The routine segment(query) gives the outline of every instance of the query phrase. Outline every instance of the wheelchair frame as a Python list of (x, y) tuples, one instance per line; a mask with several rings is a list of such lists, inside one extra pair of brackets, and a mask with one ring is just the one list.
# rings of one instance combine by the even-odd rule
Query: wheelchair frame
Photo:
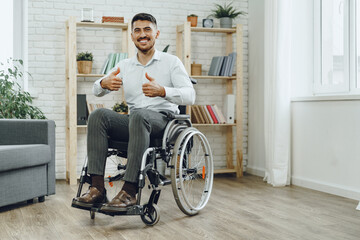
[[(121, 215), (140, 215), (142, 220), (145, 224), (150, 226), (154, 225), (159, 221), (160, 215), (160, 210), (157, 205), (161, 191), (160, 186), (172, 185), (173, 193), (177, 204), (182, 211), (188, 215), (194, 215), (206, 205), (211, 193), (213, 178), (213, 161), (210, 146), (205, 136), (195, 128), (193, 128), (188, 115), (177, 115), (170, 113), (166, 113), (169, 121), (164, 131), (161, 146), (154, 147), (150, 147), (144, 152), (139, 173), (138, 190), (137, 200), (136, 204), (120, 211), (117, 208), (110, 212), (101, 210), (102, 206), (89, 208), (80, 206), (74, 203), (73, 199), (72, 207), (89, 210), (91, 219), (95, 219), (95, 213), (97, 212), (112, 216)], [(193, 146), (193, 135), (198, 135), (201, 142), (201, 147), (205, 149), (204, 158), (207, 163), (205, 175), (203, 166), (202, 178), (206, 180), (204, 189), (200, 199), (201, 203), (198, 208), (191, 205), (184, 194), (179, 192), (183, 186), (181, 181), (182, 177), (188, 173), (193, 174), (187, 181), (194, 180), (199, 173), (197, 169), (184, 168), (183, 160), (178, 160), (187, 158), (178, 156), (184, 156), (185, 152), (190, 151)], [(91, 185), (91, 179), (87, 172), (87, 159), (82, 169), (79, 187), (77, 193), (78, 198), (81, 193), (83, 184), (88, 183)], [(141, 206), (141, 201), (142, 191), (145, 185), (145, 179), (147, 175), (152, 191), (147, 203)], [(161, 175), (157, 168), (157, 159), (161, 159), (171, 171), (171, 180)], [(126, 153), (115, 149), (108, 151), (108, 157), (115, 154), (119, 157), (126, 157)], [(121, 173), (117, 175), (109, 178), (105, 177), (105, 181), (111, 182), (121, 180), (125, 173)], [(126, 171), (126, 165), (118, 165), (118, 170), (122, 169)], [(189, 144), (189, 146), (182, 147), (183, 143)]]

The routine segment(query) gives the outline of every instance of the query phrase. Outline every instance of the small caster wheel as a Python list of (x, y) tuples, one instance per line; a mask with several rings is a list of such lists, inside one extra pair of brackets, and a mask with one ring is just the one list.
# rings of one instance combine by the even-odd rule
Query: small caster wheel
[(93, 219), (95, 218), (95, 211), (94, 210), (90, 210), (90, 218)]
[(40, 202), (44, 202), (45, 200), (45, 196), (40, 196), (42, 197), (38, 197), (38, 201)]
[(160, 218), (160, 211), (159, 207), (155, 204), (149, 205), (145, 204), (144, 207), (144, 214), (140, 216), (142, 220), (146, 225), (151, 226), (155, 225), (159, 220)]

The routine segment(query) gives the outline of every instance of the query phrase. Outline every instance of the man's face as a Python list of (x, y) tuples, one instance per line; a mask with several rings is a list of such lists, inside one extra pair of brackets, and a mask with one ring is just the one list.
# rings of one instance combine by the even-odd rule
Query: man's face
[(154, 47), (155, 43), (155, 39), (157, 39), (159, 35), (160, 32), (156, 28), (154, 24), (149, 21), (144, 20), (138, 20), (133, 23), (133, 27), (131, 35), (133, 41), (135, 45), (141, 52), (146, 53)]

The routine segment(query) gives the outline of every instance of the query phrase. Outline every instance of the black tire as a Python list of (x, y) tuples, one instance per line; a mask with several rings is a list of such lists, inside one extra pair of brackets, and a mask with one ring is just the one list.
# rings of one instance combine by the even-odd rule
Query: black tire
[(149, 226), (153, 226), (154, 225), (159, 221), (160, 217), (160, 211), (159, 207), (155, 204), (149, 205), (146, 204), (144, 207), (144, 215), (141, 215), (141, 218), (144, 223)]

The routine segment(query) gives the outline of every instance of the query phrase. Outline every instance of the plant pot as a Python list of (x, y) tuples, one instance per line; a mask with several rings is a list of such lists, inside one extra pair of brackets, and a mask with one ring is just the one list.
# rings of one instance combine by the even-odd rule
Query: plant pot
[(222, 17), (224, 18), (220, 18), (220, 28), (231, 28), (232, 26), (232, 19), (228, 17)]
[(198, 17), (196, 16), (197, 17), (191, 16), (192, 17), (188, 16), (187, 19), (187, 21), (191, 23), (191, 27), (196, 27), (197, 25)]
[(127, 112), (116, 112), (119, 114), (127, 115), (129, 113)]
[(77, 65), (79, 74), (90, 74), (92, 70), (92, 61), (77, 61)]

